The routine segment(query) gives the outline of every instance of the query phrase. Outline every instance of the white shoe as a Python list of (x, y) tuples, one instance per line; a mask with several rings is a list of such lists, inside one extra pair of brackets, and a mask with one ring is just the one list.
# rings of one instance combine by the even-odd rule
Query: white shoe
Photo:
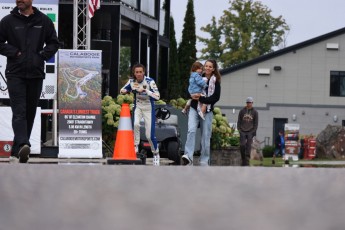
[(160, 165), (160, 157), (159, 153), (155, 154), (153, 156), (153, 165), (158, 166)]
[(19, 163), (19, 159), (18, 158), (14, 156), (10, 156), (9, 159), (9, 163)]
[(206, 162), (200, 162), (200, 166), (208, 166), (210, 165)]
[(205, 118), (204, 114), (201, 110), (199, 111), (198, 112), (199, 116), (204, 120), (205, 120)]
[(185, 153), (182, 157), (182, 164), (185, 165), (193, 165), (193, 162)]

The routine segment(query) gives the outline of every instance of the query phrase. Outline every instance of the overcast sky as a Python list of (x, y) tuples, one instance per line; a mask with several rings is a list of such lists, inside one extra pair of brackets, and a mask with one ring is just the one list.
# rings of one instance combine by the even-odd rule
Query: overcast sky
[[(264, 0), (259, 1), (273, 11), (272, 14), (275, 17), (282, 15), (286, 22), (290, 27), (290, 31), (287, 40), (287, 47), (304, 41), (333, 31), (345, 27), (345, 0)], [(230, 5), (228, 0), (194, 0), (194, 11), (196, 19), (196, 34), (200, 36), (205, 36), (208, 34), (203, 34), (200, 30), (201, 27), (211, 23), (212, 16), (215, 16), (217, 20), (223, 15), (223, 11), (228, 9)], [(171, 0), (171, 12), (174, 19), (177, 44), (180, 43), (187, 3), (187, 0)], [(196, 48), (200, 47), (199, 43)]]

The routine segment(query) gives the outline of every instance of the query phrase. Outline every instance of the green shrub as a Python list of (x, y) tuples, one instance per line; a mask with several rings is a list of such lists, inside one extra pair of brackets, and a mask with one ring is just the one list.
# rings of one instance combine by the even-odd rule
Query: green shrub
[(238, 136), (234, 136), (230, 137), (230, 142), (231, 146), (239, 146), (240, 144), (240, 137)]
[(272, 157), (275, 149), (274, 146), (266, 146), (262, 149), (263, 157)]
[(120, 115), (121, 107), (123, 103), (132, 104), (134, 100), (133, 94), (129, 94), (125, 95), (118, 95), (115, 99), (110, 96), (105, 96), (102, 100), (102, 139), (108, 146), (112, 148), (114, 145), (116, 136), (117, 128), (118, 128)]

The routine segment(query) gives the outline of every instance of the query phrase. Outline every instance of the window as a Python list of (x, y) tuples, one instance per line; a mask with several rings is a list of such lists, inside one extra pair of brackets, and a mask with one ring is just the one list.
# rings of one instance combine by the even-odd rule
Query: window
[(339, 97), (344, 97), (345, 95), (345, 71), (331, 71), (330, 74), (330, 96)]
[(122, 2), (123, 2), (131, 6), (132, 6), (137, 9), (138, 8), (137, 1), (138, 0), (122, 0)]
[(154, 17), (156, 16), (155, 13), (155, 0), (141, 0), (141, 11), (149, 15)]

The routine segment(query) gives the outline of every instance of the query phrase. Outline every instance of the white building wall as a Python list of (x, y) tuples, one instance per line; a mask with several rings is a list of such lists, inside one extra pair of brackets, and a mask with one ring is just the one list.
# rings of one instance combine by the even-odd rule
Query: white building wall
[[(316, 135), (325, 128), (328, 124), (335, 125), (341, 125), (343, 120), (345, 120), (345, 97), (330, 97), (330, 71), (345, 71), (345, 34), (344, 34), (311, 45), (238, 70), (222, 76), (222, 89), (220, 101), (215, 105), (220, 107), (227, 116), (230, 122), (237, 122), (238, 111), (244, 106), (246, 97), (250, 96), (254, 97), (254, 107), (259, 111), (259, 126), (257, 134), (260, 141), (269, 138), (272, 144), (273, 128), (273, 118), (287, 118), (289, 123), (300, 123), (300, 132), (303, 136), (311, 134)], [(327, 43), (332, 43), (339, 44), (339, 50), (326, 50)], [(271, 75), (258, 75), (258, 68), (269, 69)], [(292, 122), (292, 114), (296, 114), (297, 120)], [(274, 66), (280, 66), (282, 70), (274, 70)], [(335, 114), (338, 118), (337, 122), (332, 121)]]

